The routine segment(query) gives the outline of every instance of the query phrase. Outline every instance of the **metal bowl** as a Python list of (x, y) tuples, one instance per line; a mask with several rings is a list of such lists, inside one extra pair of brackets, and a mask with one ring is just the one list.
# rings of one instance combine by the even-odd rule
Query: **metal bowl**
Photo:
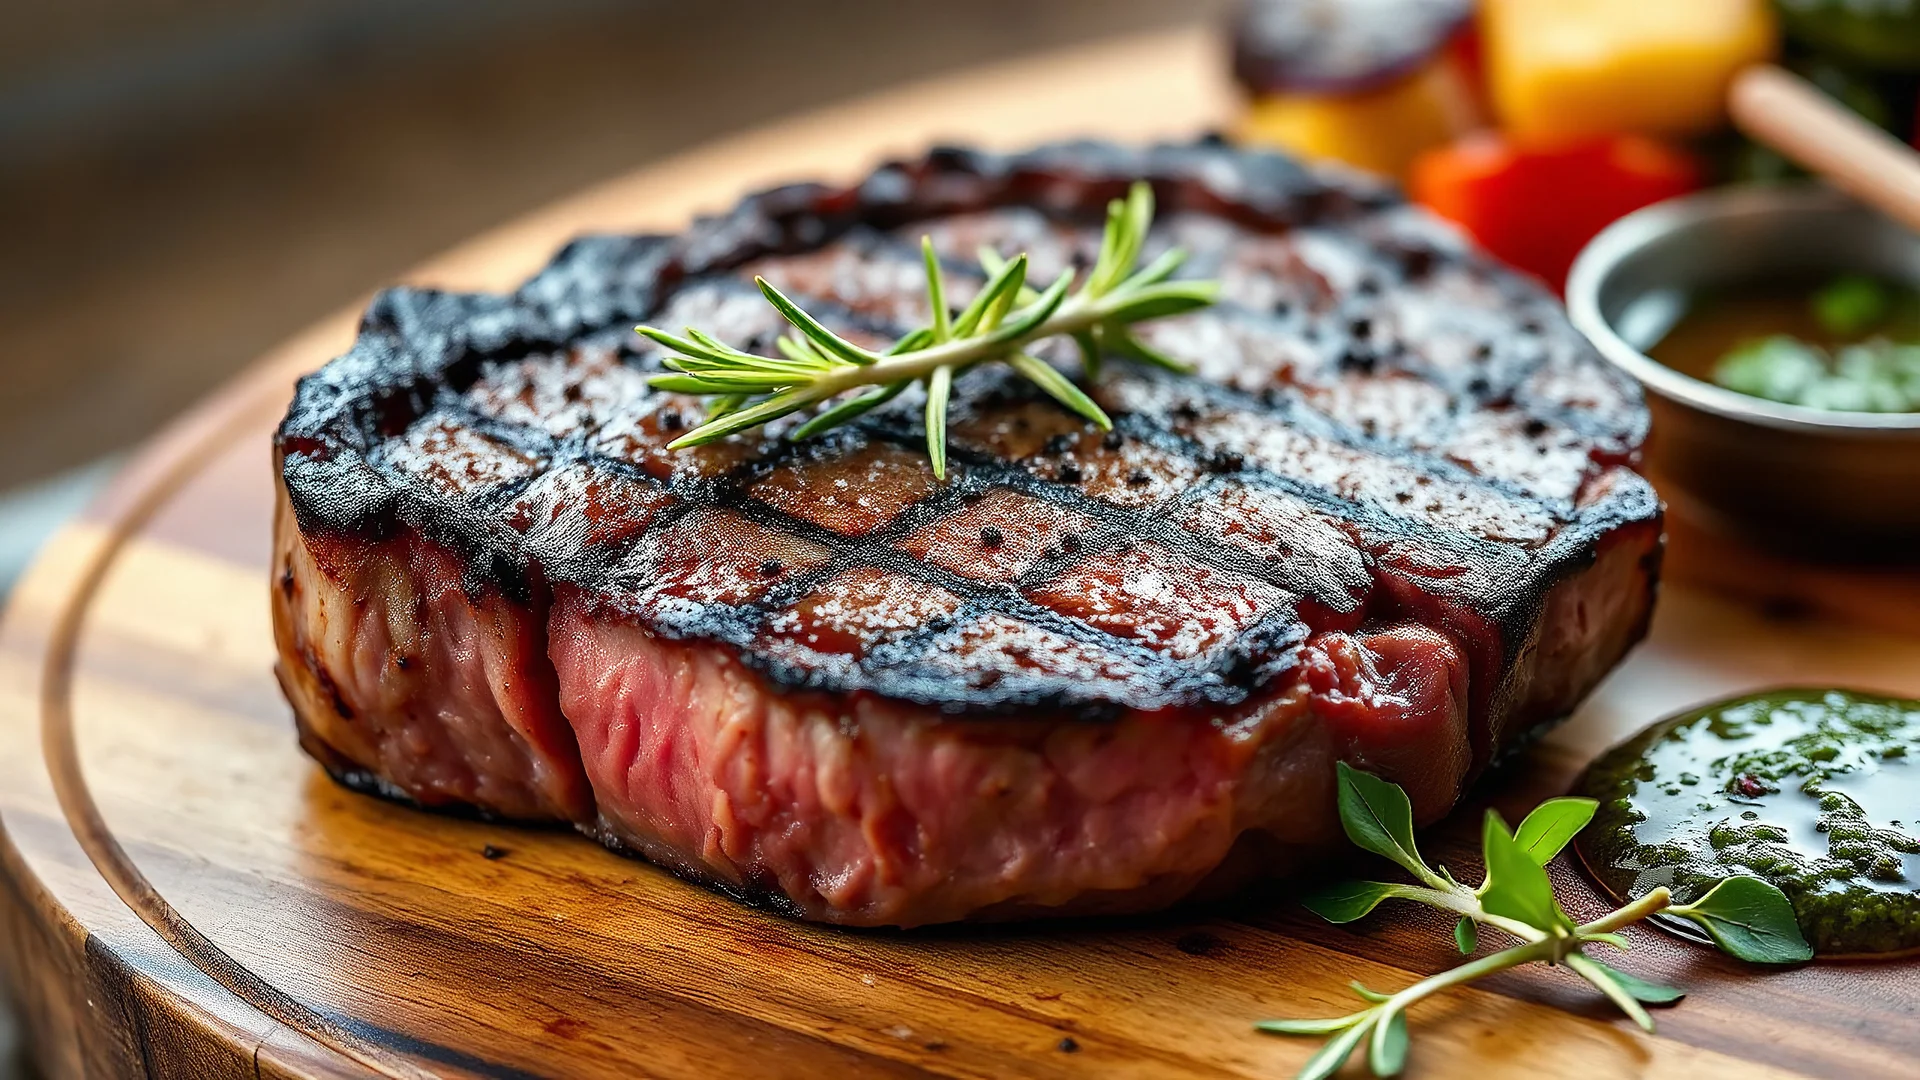
[(1795, 186), (1720, 190), (1663, 202), (1627, 216), (1603, 231), (1579, 256), (1568, 279), (1567, 300), (1572, 320), (1608, 360), (1638, 380), (1647, 393), (1653, 424), (1647, 455), (1649, 470), (1674, 509), (1707, 529), (1748, 539), (1781, 553), (1847, 561), (1920, 561), (1920, 415), (1831, 412), (1761, 400), (1705, 383), (1656, 362), (1644, 353), (1683, 314), (1690, 297), (1702, 291), (1860, 271), (1920, 284), (1920, 236), (1827, 188)]

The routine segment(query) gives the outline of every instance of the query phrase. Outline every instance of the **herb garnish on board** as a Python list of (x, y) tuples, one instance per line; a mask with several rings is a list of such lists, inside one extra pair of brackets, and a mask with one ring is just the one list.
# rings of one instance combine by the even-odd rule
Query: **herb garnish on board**
[(1479, 927), (1489, 927), (1516, 939), (1519, 943), (1420, 981), (1394, 994), (1379, 993), (1354, 982), (1351, 987), (1367, 1006), (1347, 1015), (1328, 1019), (1264, 1021), (1255, 1027), (1270, 1034), (1331, 1036), (1297, 1074), (1304, 1080), (1331, 1077), (1364, 1041), (1369, 1065), (1376, 1077), (1400, 1074), (1409, 1050), (1405, 1008), (1444, 989), (1534, 961), (1563, 965), (1595, 986), (1647, 1032), (1655, 1027), (1643, 1005), (1677, 1002), (1684, 992), (1617, 971), (1583, 952), (1589, 944), (1626, 950), (1630, 943), (1616, 931), (1659, 913), (1697, 923), (1727, 954), (1752, 963), (1779, 964), (1805, 961), (1813, 956), (1785, 896), (1775, 886), (1748, 875), (1724, 879), (1691, 904), (1677, 904), (1664, 886), (1592, 922), (1576, 925), (1559, 905), (1544, 867), (1592, 819), (1598, 804), (1585, 798), (1555, 798), (1540, 805), (1511, 832), (1496, 811), (1488, 810), (1482, 831), (1487, 877), (1477, 889), (1458, 882), (1445, 868), (1431, 868), (1416, 851), (1410, 802), (1401, 787), (1339, 762), (1339, 815), (1348, 838), (1360, 847), (1396, 862), (1418, 881), (1417, 885), (1350, 880), (1323, 886), (1302, 899), (1311, 910), (1333, 923), (1354, 922), (1388, 899), (1411, 899), (1459, 916), (1454, 939), (1463, 954), (1477, 949)]
[(708, 420), (668, 445), (671, 450), (702, 445), (813, 406), (827, 406), (789, 434), (800, 440), (845, 423), (894, 398), (916, 381), (926, 385), (925, 428), (934, 473), (946, 477), (946, 417), (954, 379), (968, 368), (986, 362), (1004, 362), (1069, 409), (1107, 431), (1113, 426), (1104, 411), (1073, 382), (1027, 350), (1042, 339), (1066, 334), (1077, 343), (1088, 379), (1095, 377), (1104, 354), (1116, 354), (1181, 371), (1187, 366), (1152, 350), (1129, 330), (1131, 324), (1208, 307), (1218, 296), (1217, 282), (1169, 280), (1186, 258), (1177, 248), (1136, 269), (1155, 212), (1150, 185), (1137, 181), (1125, 199), (1110, 203), (1100, 253), (1075, 292), (1071, 268), (1038, 293), (1027, 287), (1028, 255), (1004, 259), (989, 249), (978, 254), (988, 280), (971, 302), (956, 315), (947, 304), (942, 273), (929, 237), (922, 240), (933, 325), (913, 331), (882, 352), (866, 349), (832, 332), (764, 279), (755, 279), (765, 297), (793, 327), (793, 335), (778, 339), (779, 358), (746, 353), (690, 327), (683, 338), (647, 325), (635, 329), (673, 352), (663, 361), (672, 371), (649, 380), (656, 389), (709, 397)]

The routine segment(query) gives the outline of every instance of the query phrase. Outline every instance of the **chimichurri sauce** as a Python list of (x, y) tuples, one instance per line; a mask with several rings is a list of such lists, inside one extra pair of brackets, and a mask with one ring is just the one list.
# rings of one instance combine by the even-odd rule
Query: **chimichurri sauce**
[(1908, 284), (1862, 275), (1847, 275), (1823, 284), (1787, 281), (1708, 293), (1690, 298), (1683, 316), (1649, 347), (1649, 356), (1674, 370), (1744, 394), (1777, 402), (1833, 411), (1899, 413), (1920, 411), (1920, 292)]
[(1920, 761), (1920, 703), (1834, 690), (1787, 690), (1729, 700), (1661, 721), (1596, 760), (1581, 783), (1583, 793), (1601, 802), (1595, 821), (1577, 840), (1580, 856), (1602, 885), (1619, 897), (1637, 897), (1665, 884), (1683, 901), (1695, 899), (1718, 878), (1749, 873), (1776, 884), (1789, 898), (1807, 938), (1822, 955), (1884, 954), (1920, 949)]

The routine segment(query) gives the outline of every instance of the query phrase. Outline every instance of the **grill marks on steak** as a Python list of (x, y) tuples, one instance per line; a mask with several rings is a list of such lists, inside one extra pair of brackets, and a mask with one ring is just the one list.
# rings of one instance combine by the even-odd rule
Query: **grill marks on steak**
[[(670, 866), (840, 921), (913, 923), (1040, 907), (1149, 906), (1186, 893), (1231, 858), (1243, 832), (1307, 846), (1338, 835), (1323, 781), (1334, 755), (1373, 766), (1409, 787), (1423, 820), (1445, 811), (1466, 776), (1516, 733), (1567, 711), (1643, 631), (1659, 541), (1658, 502), (1629, 467), (1645, 431), (1638, 397), (1592, 356), (1546, 295), (1461, 249), (1451, 234), (1381, 194), (1304, 172), (1282, 160), (1204, 145), (1133, 154), (1100, 147), (1051, 148), (1013, 159), (952, 152), (882, 170), (857, 189), (783, 188), (679, 237), (581, 240), (512, 298), (393, 291), (375, 304), (354, 351), (304, 382), (279, 438), (287, 496), (282, 557), (304, 583), (276, 601), (284, 674), (308, 746), (335, 771), (432, 804), (462, 801), (507, 816), (568, 819)], [(987, 367), (964, 375), (951, 424), (951, 483), (936, 483), (925, 461), (914, 393), (831, 437), (793, 446), (769, 431), (681, 453), (664, 447), (701, 418), (702, 403), (645, 387), (658, 358), (630, 324), (692, 325), (763, 352), (785, 326), (750, 284), (763, 274), (849, 338), (880, 346), (927, 319), (917, 237), (932, 235), (958, 304), (979, 284), (975, 248), (1029, 251), (1037, 279), (1092, 261), (1101, 204), (1138, 174), (1154, 179), (1163, 209), (1148, 255), (1177, 242), (1226, 287), (1220, 307), (1144, 328), (1155, 346), (1198, 365), (1197, 379), (1114, 363), (1091, 391), (1117, 422), (1104, 434)], [(480, 619), (506, 647), (441, 657), (423, 678), (357, 665), (349, 654), (469, 630), (427, 622), (441, 603)], [(416, 616), (382, 624), (341, 615), (373, 590)], [(494, 669), (531, 672), (487, 698), (470, 693)], [(478, 717), (489, 733), (468, 737), (436, 694)], [(409, 754), (454, 761), (451, 777), (423, 776)], [(545, 686), (557, 701), (543, 710), (520, 700)], [(551, 665), (518, 644), (544, 637)]]

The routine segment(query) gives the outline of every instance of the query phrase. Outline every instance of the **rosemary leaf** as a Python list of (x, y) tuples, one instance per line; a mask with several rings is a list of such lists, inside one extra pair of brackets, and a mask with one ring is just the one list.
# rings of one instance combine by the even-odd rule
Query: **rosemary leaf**
[(695, 328), (689, 327), (686, 331), (688, 338), (709, 350), (716, 357), (729, 360), (738, 360), (742, 358), (751, 358), (751, 354), (744, 353), (725, 344)]
[(1113, 291), (1131, 271), (1145, 240), (1146, 228), (1153, 216), (1153, 198), (1150, 186), (1138, 184), (1131, 189), (1126, 199), (1113, 201), (1109, 206), (1105, 241), (1102, 246), (1101, 256), (1089, 276), (1086, 287), (1089, 295), (1099, 297)]
[[(1004, 266), (1006, 262), (992, 247), (982, 246), (977, 249), (977, 256), (984, 270), (990, 275), (997, 273), (1000, 267)], [(1025, 306), (1032, 303), (1038, 297), (1038, 292), (1023, 284), (1016, 296), (1015, 303)]]
[(686, 357), (705, 357), (714, 356), (712, 352), (693, 342), (676, 336), (664, 330), (647, 325), (636, 326), (636, 332), (646, 337), (665, 348)]
[(954, 370), (949, 366), (942, 366), (935, 369), (928, 381), (925, 424), (929, 455), (935, 477), (944, 480), (946, 475), (946, 420)]
[(851, 399), (845, 400), (814, 416), (790, 433), (789, 440), (796, 441), (807, 439), (851, 421), (899, 395), (910, 384), (906, 381), (900, 381)]
[(925, 348), (933, 343), (932, 328), (921, 328), (906, 335), (889, 350), (886, 355), (893, 356), (920, 350)]
[(989, 268), (990, 279), (954, 323), (953, 334), (963, 338), (973, 336), (985, 317), (990, 306), (998, 307), (1009, 297), (1015, 297), (1024, 289), (1028, 258), (1023, 254), (1008, 262), (1001, 262), (995, 267)]
[(667, 361), (668, 368), (687, 374), (698, 375), (710, 372), (726, 375), (783, 373), (800, 380), (812, 378), (812, 369), (804, 364), (770, 358), (749, 367), (742, 365), (735, 361), (691, 356), (676, 356)]
[(755, 282), (763, 294), (783, 317), (824, 353), (853, 364), (869, 365), (879, 358), (874, 354), (835, 334), (795, 304), (764, 278), (756, 276)]
[(1085, 288), (1089, 295), (1099, 296), (1103, 291), (1103, 284), (1114, 274), (1113, 263), (1118, 258), (1122, 244), (1121, 232), (1125, 224), (1124, 204), (1119, 200), (1113, 200), (1108, 204), (1102, 241), (1095, 264), (1088, 272)]
[(933, 318), (932, 339), (935, 343), (947, 342), (953, 336), (950, 312), (946, 304), (942, 271), (930, 236), (922, 236), (922, 251), (927, 279), (928, 296)]
[(1179, 315), (1212, 305), (1217, 299), (1217, 288), (1209, 282), (1170, 282), (1142, 287), (1124, 304), (1116, 305), (1113, 314), (1116, 319), (1126, 322), (1134, 322)]
[(982, 342), (991, 345), (1002, 345), (1015, 342), (1031, 333), (1054, 314), (1065, 301), (1072, 281), (1072, 271), (1066, 271), (1045, 290), (1031, 306), (1023, 309), (1009, 320), (981, 337)]
[(1157, 284), (1170, 278), (1185, 262), (1188, 253), (1176, 247), (1165, 252), (1152, 263), (1137, 272), (1120, 285), (1120, 290), (1129, 290)]
[(1080, 354), (1085, 378), (1090, 383), (1098, 379), (1101, 368), (1101, 345), (1093, 327), (1075, 333), (1073, 337)]
[(776, 346), (783, 356), (795, 363), (812, 367), (822, 370), (830, 369), (834, 362), (821, 354), (802, 338), (783, 335), (776, 339)]
[(727, 413), (704, 424), (670, 443), (667, 449), (674, 450), (707, 444), (742, 430), (764, 424), (810, 405), (814, 399), (804, 391), (794, 390), (771, 397), (757, 404)]
[(1171, 371), (1184, 374), (1193, 372), (1192, 365), (1169, 356), (1149, 346), (1136, 335), (1123, 329), (1103, 335), (1112, 350), (1126, 357)]
[(1016, 370), (1060, 403), (1093, 423), (1102, 431), (1110, 431), (1113, 425), (1110, 418), (1095, 402), (1051, 365), (1027, 353), (1017, 352), (1007, 357), (1007, 362)]
[(698, 374), (663, 375), (649, 378), (649, 386), (662, 391), (695, 395), (728, 395), (738, 393), (775, 392), (790, 384), (791, 380), (775, 379), (726, 373), (710, 377)]

